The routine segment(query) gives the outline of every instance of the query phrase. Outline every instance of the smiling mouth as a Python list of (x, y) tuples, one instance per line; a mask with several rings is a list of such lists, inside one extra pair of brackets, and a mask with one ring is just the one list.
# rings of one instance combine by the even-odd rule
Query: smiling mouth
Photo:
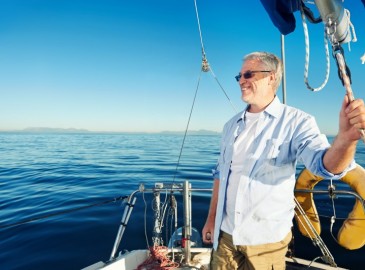
[(241, 91), (243, 92), (247, 91), (251, 89), (251, 87), (247, 86), (243, 86), (245, 87), (241, 87)]

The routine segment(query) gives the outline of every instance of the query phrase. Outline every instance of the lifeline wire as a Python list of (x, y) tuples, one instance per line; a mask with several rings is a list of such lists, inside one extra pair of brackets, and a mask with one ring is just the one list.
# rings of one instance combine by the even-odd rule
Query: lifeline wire
[(101, 202), (96, 203), (80, 207), (67, 210), (54, 213), (37, 217), (26, 219), (18, 222), (2, 225), (0, 225), (0, 229), (21, 225), (35, 221), (40, 220), (46, 219), (52, 217), (66, 214), (71, 213), (85, 209), (110, 203), (115, 202), (126, 199), (129, 197), (127, 196), (122, 196), (115, 198)]
[(333, 239), (338, 243), (338, 242), (334, 235), (333, 234), (333, 226), (335, 222), (337, 217), (336, 216), (335, 201), (334, 203), (335, 194), (334, 194), (330, 191), (333, 191), (335, 188), (333, 184), (333, 180), (331, 177), (330, 182), (330, 188), (329, 186), (330, 192), (330, 196), (332, 203), (333, 216), (331, 216), (330, 223), (330, 232)]

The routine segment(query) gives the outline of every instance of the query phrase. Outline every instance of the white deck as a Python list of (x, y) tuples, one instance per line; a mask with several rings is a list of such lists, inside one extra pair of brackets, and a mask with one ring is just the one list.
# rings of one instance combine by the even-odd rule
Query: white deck
[[(115, 261), (107, 263), (99, 262), (82, 269), (83, 270), (133, 270), (137, 268), (141, 263), (145, 261), (148, 257), (149, 252), (146, 250), (137, 250), (120, 255)], [(211, 249), (207, 248), (192, 248), (191, 250), (192, 254), (191, 267), (187, 267), (177, 268), (175, 269), (209, 269), (209, 263), (210, 259)], [(287, 258), (287, 270), (308, 269), (308, 265), (312, 262), (309, 262), (311, 261), (293, 257), (295, 258)], [(319, 269), (328, 270), (347, 270), (344, 268), (338, 268), (332, 267), (328, 265), (316, 262), (313, 262), (309, 269), (315, 270)], [(179, 252), (179, 249), (175, 249), (174, 252)]]

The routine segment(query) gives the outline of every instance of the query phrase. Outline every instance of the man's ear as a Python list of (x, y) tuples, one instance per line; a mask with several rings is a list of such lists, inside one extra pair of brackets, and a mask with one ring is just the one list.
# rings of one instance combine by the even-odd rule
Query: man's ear
[(269, 85), (273, 85), (275, 83), (276, 79), (275, 73), (273, 72), (271, 72), (269, 76)]

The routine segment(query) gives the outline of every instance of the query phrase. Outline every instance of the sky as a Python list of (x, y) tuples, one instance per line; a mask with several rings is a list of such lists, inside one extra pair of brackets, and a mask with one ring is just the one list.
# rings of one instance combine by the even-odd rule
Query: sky
[[(139, 132), (185, 131), (196, 90), (198, 90), (188, 130), (210, 130), (220, 132), (224, 124), (235, 112), (231, 104), (239, 111), (245, 108), (235, 76), (240, 71), (243, 56), (254, 51), (268, 51), (281, 56), (281, 35), (270, 19), (260, 1), (230, 0), (197, 0), (202, 37), (207, 59), (216, 77), (211, 72), (201, 73), (202, 53), (194, 0), (0, 0), (0, 131), (19, 130), (31, 127), (68, 128), (85, 129), (92, 131)], [(296, 30), (285, 37), (286, 83), (287, 89), (286, 102), (315, 116), (322, 132), (328, 135), (336, 134), (338, 126), (338, 116), (345, 90), (338, 77), (336, 64), (331, 55), (329, 81), (324, 89), (319, 92), (309, 92), (304, 83), (305, 44), (303, 28), (299, 12), (296, 12)], [(355, 97), (365, 99), (365, 87), (364, 83), (365, 67), (360, 58), (365, 52), (365, 8), (360, 0), (346, 0), (343, 5), (351, 12), (351, 20), (355, 27), (357, 42), (351, 43), (351, 50), (344, 44), (346, 61), (352, 73), (352, 87)], [(323, 36), (324, 25), (308, 23), (310, 47), (309, 81), (315, 88), (323, 83), (326, 72), (326, 59)], [(314, 13), (319, 14), (314, 4), (308, 4)], [(216, 80), (227, 93), (229, 101)], [(277, 95), (282, 99), (281, 89)]]

